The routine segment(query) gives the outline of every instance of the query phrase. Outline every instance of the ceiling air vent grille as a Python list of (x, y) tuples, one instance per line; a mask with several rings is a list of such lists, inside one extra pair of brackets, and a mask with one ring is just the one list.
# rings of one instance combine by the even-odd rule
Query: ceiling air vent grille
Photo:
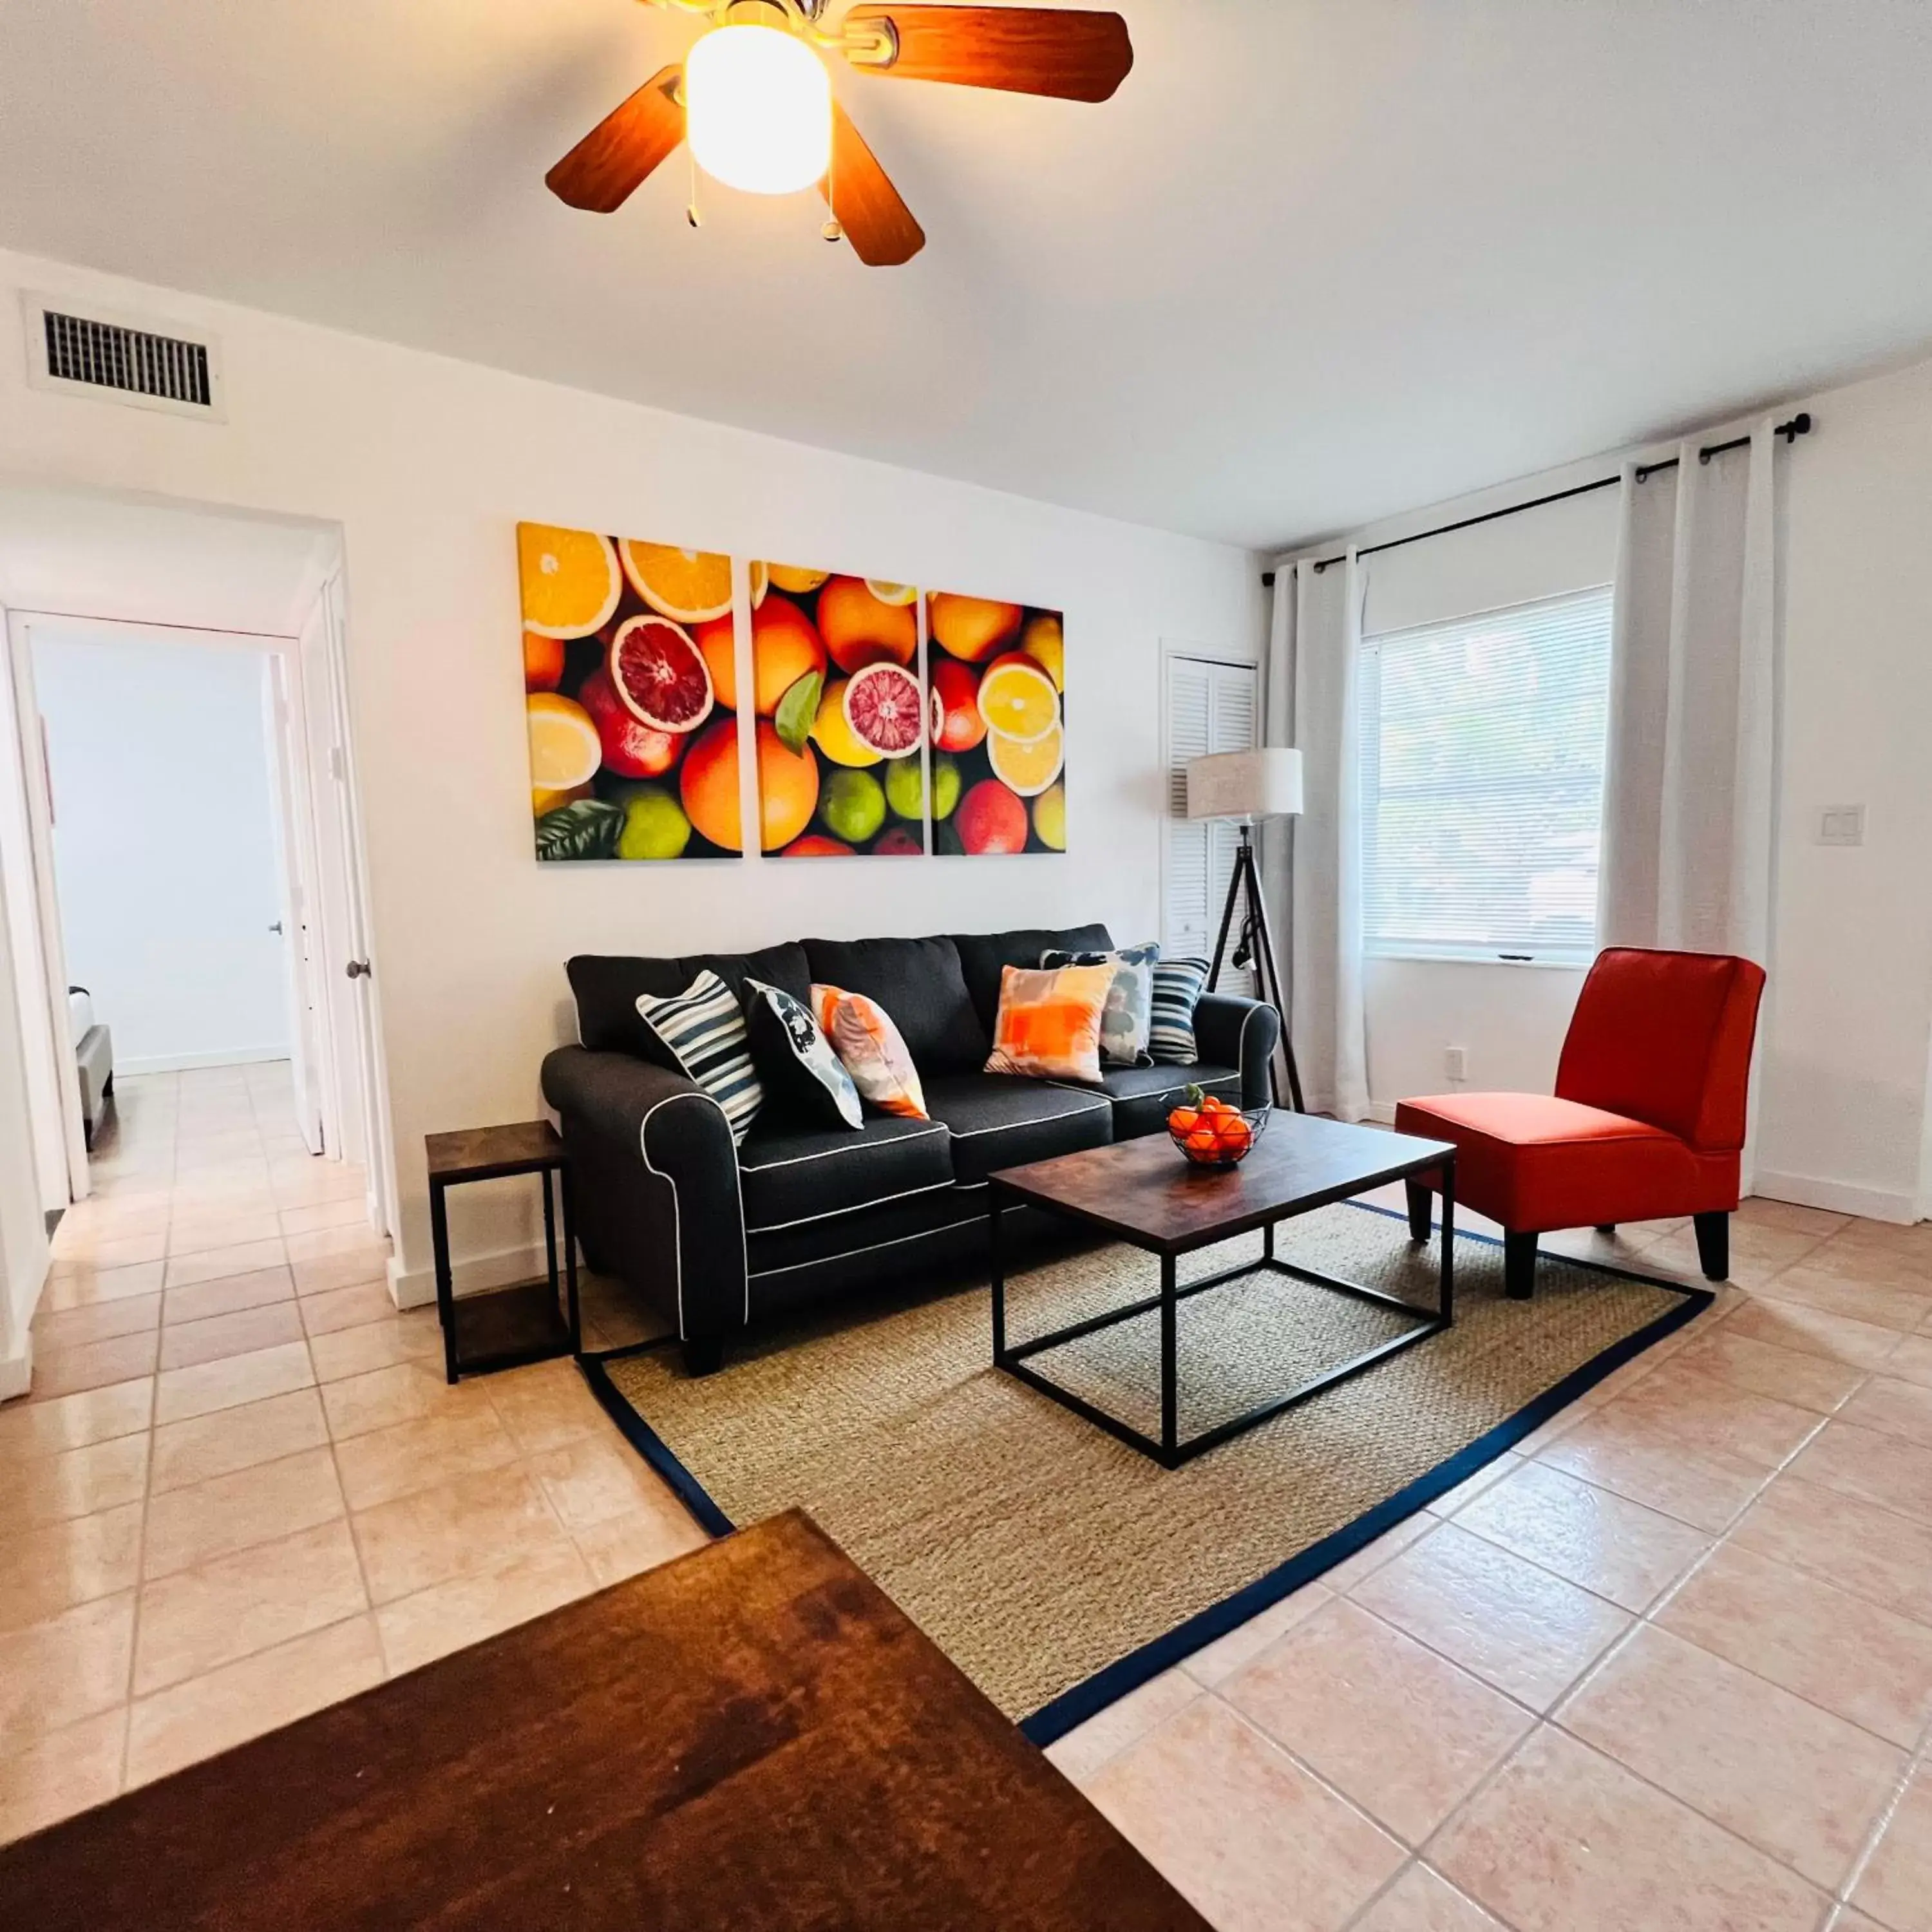
[(199, 330), (194, 338), (174, 333), (157, 318), (118, 314), (87, 304), (92, 313), (82, 314), (55, 298), (26, 294), (28, 380), (34, 387), (216, 422), (224, 419), (220, 346), (214, 337)]
[(208, 354), (205, 344), (49, 310), (44, 314), (48, 372), (55, 379), (81, 382), (206, 407), (213, 404)]

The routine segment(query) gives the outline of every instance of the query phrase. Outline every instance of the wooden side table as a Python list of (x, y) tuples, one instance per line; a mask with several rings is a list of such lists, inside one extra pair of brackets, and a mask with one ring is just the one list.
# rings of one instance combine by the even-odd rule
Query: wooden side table
[[(426, 1136), (435, 1275), (447, 1380), (453, 1384), (463, 1372), (484, 1372), (582, 1352), (569, 1167), (565, 1145), (549, 1122), (541, 1120)], [(527, 1174), (542, 1176), (548, 1278), (459, 1298), (454, 1296), (445, 1197), (452, 1186)], [(563, 1250), (561, 1300), (557, 1237), (560, 1202)]]

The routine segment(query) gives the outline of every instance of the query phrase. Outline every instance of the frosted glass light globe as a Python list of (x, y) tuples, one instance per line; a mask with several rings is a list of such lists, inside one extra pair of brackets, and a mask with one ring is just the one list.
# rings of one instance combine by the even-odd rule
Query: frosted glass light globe
[(832, 122), (830, 81), (824, 62), (803, 41), (784, 30), (758, 25), (727, 25), (703, 35), (690, 50), (684, 72), (688, 141), (699, 167), (722, 183), (742, 190), (765, 194), (788, 194), (808, 188), (826, 176), (830, 163)]

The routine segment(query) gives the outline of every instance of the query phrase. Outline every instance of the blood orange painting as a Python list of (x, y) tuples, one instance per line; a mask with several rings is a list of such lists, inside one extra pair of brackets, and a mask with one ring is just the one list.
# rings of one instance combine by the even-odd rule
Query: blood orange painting
[(521, 524), (518, 533), (532, 806), (537, 857), (545, 861), (653, 861), (742, 856), (730, 560), (724, 555), (545, 525)]
[(917, 591), (908, 586), (776, 562), (752, 566), (752, 629), (760, 842), (764, 850), (788, 858), (920, 855), (925, 850), (924, 743), (928, 705), (919, 666)]
[(936, 590), (926, 594), (932, 848), (940, 854), (979, 856), (1064, 851), (1066, 844), (1064, 623), (1059, 610)]

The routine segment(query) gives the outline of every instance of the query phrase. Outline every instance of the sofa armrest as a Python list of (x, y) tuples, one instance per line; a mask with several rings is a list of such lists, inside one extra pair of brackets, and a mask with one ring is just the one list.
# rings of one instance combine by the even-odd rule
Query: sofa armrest
[(1234, 1066), (1241, 1072), (1243, 1106), (1253, 1108), (1268, 1103), (1273, 1096), (1269, 1065), (1280, 1035), (1280, 1019), (1273, 1006), (1235, 995), (1210, 992), (1202, 994), (1196, 1005), (1193, 1022), (1198, 1054), (1202, 1061)]
[(746, 1250), (736, 1156), (730, 1127), (718, 1103), (685, 1076), (622, 1053), (568, 1047), (554, 1050), (542, 1063), (542, 1093), (559, 1115), (572, 1162), (574, 1219), (587, 1260), (597, 1271), (616, 1274), (642, 1293), (688, 1342), (718, 1342), (746, 1324)]

